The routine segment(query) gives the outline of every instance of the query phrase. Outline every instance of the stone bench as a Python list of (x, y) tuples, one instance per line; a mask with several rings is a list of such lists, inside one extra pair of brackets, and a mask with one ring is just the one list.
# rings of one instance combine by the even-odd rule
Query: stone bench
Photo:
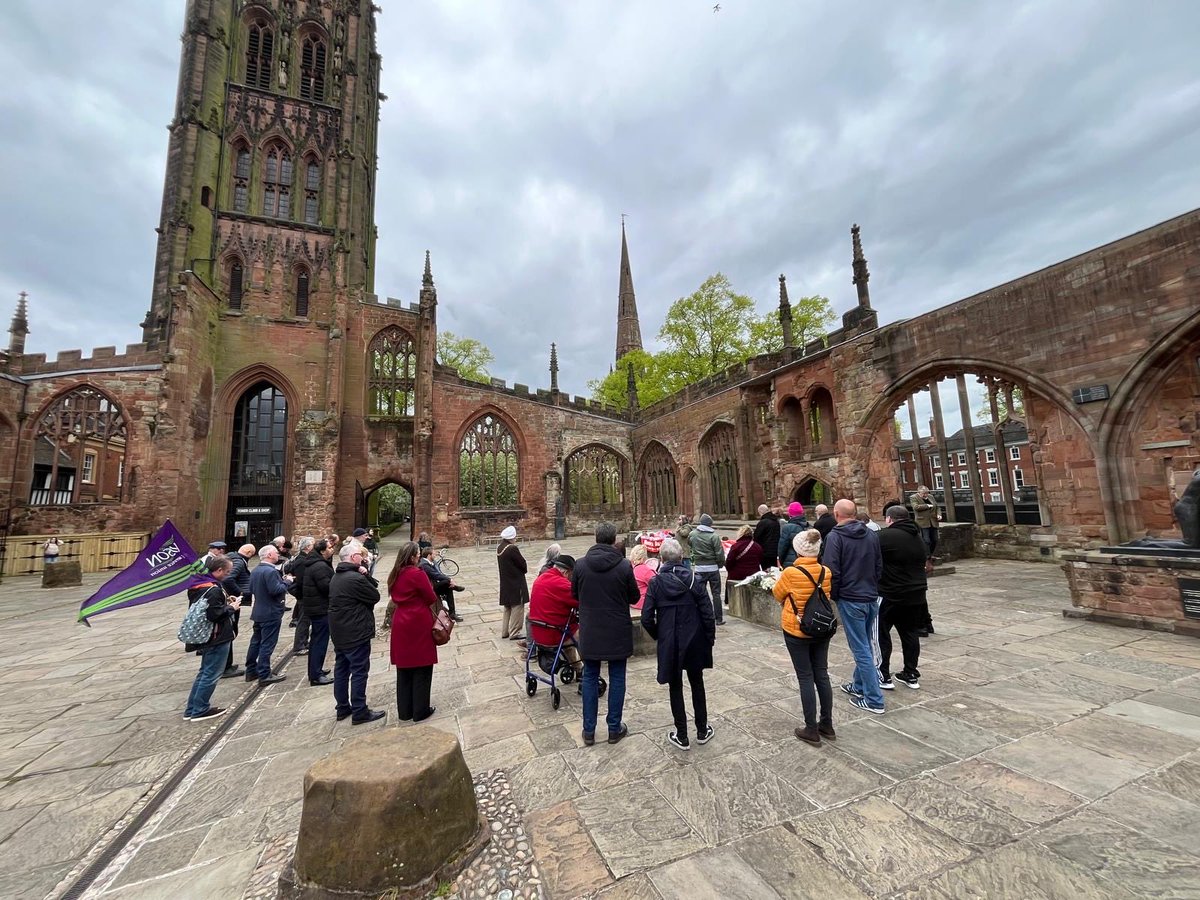
[(774, 628), (780, 627), (781, 613), (780, 605), (771, 593), (750, 585), (734, 585), (729, 592), (728, 614), (756, 624)]
[(349, 743), (336, 752), (312, 765), (306, 774), (299, 835), (293, 861), (280, 876), (279, 897), (309, 900), (340, 898), (411, 898), (431, 896), (441, 882), (452, 880), (472, 860), (489, 840), (490, 830), (477, 808), (472, 778), (455, 737), (429, 726), (384, 729)]
[(634, 656), (655, 656), (657, 652), (657, 645), (655, 640), (646, 632), (641, 623), (641, 610), (631, 609), (631, 622), (633, 630), (633, 638)]

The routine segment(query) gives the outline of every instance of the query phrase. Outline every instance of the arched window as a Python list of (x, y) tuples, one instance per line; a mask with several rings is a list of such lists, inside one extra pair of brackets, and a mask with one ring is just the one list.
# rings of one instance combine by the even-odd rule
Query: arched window
[(326, 47), (324, 40), (318, 34), (310, 33), (303, 40), (301, 52), (301, 66), (300, 97), (307, 100), (324, 101), (325, 95)]
[(295, 315), (298, 317), (307, 317), (309, 313), (309, 289), (310, 277), (308, 271), (304, 269), (298, 269), (296, 273), (295, 300)]
[(803, 419), (803, 413), (800, 401), (793, 397), (788, 397), (781, 406), (780, 417), (786, 444), (789, 450), (796, 451), (802, 447), (805, 433)]
[(235, 212), (248, 212), (249, 185), (251, 166), (251, 155), (249, 147), (240, 142), (233, 147), (233, 181), (232, 204)]
[(127, 438), (125, 418), (118, 405), (103, 393), (91, 387), (83, 386), (66, 393), (50, 405), (38, 422), (34, 448), (34, 460), (30, 499), (30, 505), (58, 505), (120, 499)]
[(291, 155), (287, 148), (280, 144), (273, 144), (267, 149), (263, 171), (263, 214), (268, 217), (283, 218), (290, 218), (290, 204), (293, 169)]
[(610, 449), (599, 445), (591, 445), (573, 452), (566, 461), (566, 493), (567, 507), (572, 513), (601, 516), (621, 513), (624, 509), (624, 465), (622, 459)]
[(837, 431), (832, 397), (829, 391), (821, 386), (812, 391), (810, 399), (809, 422), (808, 420), (810, 444), (816, 447), (833, 447), (837, 442)]
[(415, 409), (416, 351), (411, 335), (397, 326), (389, 326), (377, 334), (372, 340), (368, 349), (368, 415), (392, 419), (413, 417)]
[(282, 531), (288, 428), (288, 405), (285, 394), (270, 382), (260, 381), (243, 393), (234, 410), (226, 533), (261, 544)]
[(306, 224), (316, 225), (319, 221), (319, 200), (321, 175), (319, 162), (313, 156), (306, 159), (305, 174), (304, 220)]
[(653, 442), (644, 454), (642, 461), (641, 488), (645, 515), (660, 518), (677, 514), (678, 507), (676, 466), (668, 450), (661, 443)]
[(515, 439), (504, 423), (493, 415), (486, 414), (475, 421), (465, 434), (459, 449), (460, 459), (460, 506), (466, 508), (504, 508), (516, 506), (518, 502), (519, 464)]
[(251, 20), (248, 24), (246, 52), (246, 75), (245, 82), (248, 86), (269, 91), (271, 84), (274, 42), (273, 30), (268, 20), (260, 17)]
[(228, 263), (227, 290), (229, 302), (229, 308), (233, 310), (241, 310), (243, 301), (244, 285), (243, 286), (244, 272), (242, 262), (235, 258)]
[(714, 515), (740, 515), (741, 511), (739, 492), (739, 474), (736, 453), (736, 440), (734, 427), (726, 423), (721, 423), (714, 426), (701, 442), (699, 449), (702, 501), (704, 511)]

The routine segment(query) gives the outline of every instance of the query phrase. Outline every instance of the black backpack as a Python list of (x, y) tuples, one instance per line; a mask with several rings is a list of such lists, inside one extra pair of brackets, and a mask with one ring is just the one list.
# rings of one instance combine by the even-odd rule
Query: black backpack
[(821, 584), (824, 580), (826, 569), (821, 567), (818, 579), (814, 580), (810, 573), (804, 567), (797, 567), (813, 583), (813, 591), (807, 602), (803, 617), (799, 613), (792, 597), (789, 593), (789, 600), (798, 619), (802, 631), (811, 638), (827, 638), (836, 633), (838, 623), (831, 604)]

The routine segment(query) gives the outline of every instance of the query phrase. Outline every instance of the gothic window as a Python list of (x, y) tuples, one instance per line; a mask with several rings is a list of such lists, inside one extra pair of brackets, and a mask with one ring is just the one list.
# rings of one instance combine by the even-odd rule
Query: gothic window
[(459, 489), (460, 506), (464, 508), (503, 508), (516, 506), (518, 502), (519, 466), (516, 442), (511, 432), (501, 420), (490, 414), (485, 414), (475, 421), (466, 432), (459, 449), (460, 482)]
[(266, 494), (281, 493), (283, 489), (288, 415), (286, 396), (278, 388), (266, 382), (260, 382), (243, 394), (235, 408), (230, 475), (231, 493)]
[(803, 413), (800, 401), (794, 397), (788, 397), (782, 405), (780, 413), (786, 443), (791, 450), (798, 451), (803, 444), (804, 437)]
[(228, 274), (227, 279), (228, 287), (229, 309), (238, 310), (242, 309), (243, 293), (243, 283), (244, 273), (243, 266), (240, 260), (234, 259), (228, 265)]
[(660, 443), (653, 441), (642, 458), (641, 489), (644, 514), (651, 517), (662, 518), (675, 515), (678, 511), (676, 468), (669, 451)]
[(248, 212), (249, 185), (251, 164), (251, 156), (249, 148), (244, 144), (240, 143), (234, 147), (233, 209), (238, 212)]
[(599, 445), (591, 445), (573, 452), (566, 462), (566, 493), (567, 507), (572, 513), (599, 516), (622, 513), (624, 509), (624, 466), (621, 458), (611, 450)]
[(308, 271), (300, 268), (296, 273), (295, 300), (295, 315), (298, 317), (307, 317), (309, 312), (309, 291), (310, 277)]
[(834, 446), (837, 442), (837, 432), (832, 397), (829, 391), (822, 387), (817, 387), (810, 396), (809, 431), (811, 445), (826, 448)]
[(414, 343), (410, 334), (397, 326), (388, 326), (373, 338), (368, 349), (368, 415), (390, 419), (411, 418), (415, 411), (416, 352)]
[(305, 182), (304, 219), (306, 224), (317, 225), (319, 218), (320, 166), (316, 159), (310, 158), (306, 161)]
[(703, 509), (710, 514), (723, 516), (740, 515), (741, 509), (739, 494), (739, 475), (736, 453), (735, 431), (732, 425), (721, 423), (714, 426), (700, 443), (699, 454), (702, 481), (701, 485)]
[(34, 505), (58, 505), (119, 500), (126, 448), (126, 421), (119, 407), (106, 395), (91, 387), (83, 386), (64, 394), (45, 411), (38, 422), (34, 446), (34, 461), (29, 504)]
[(280, 144), (274, 144), (267, 149), (263, 171), (263, 214), (268, 217), (283, 218), (290, 218), (290, 203), (293, 169), (291, 156), (286, 147)]
[(326, 47), (324, 40), (318, 34), (308, 34), (303, 41), (301, 55), (301, 68), (300, 97), (305, 100), (324, 101), (325, 95)]
[(255, 18), (248, 23), (246, 54), (246, 84), (251, 87), (267, 90), (271, 87), (274, 41), (274, 34), (269, 22), (264, 18)]

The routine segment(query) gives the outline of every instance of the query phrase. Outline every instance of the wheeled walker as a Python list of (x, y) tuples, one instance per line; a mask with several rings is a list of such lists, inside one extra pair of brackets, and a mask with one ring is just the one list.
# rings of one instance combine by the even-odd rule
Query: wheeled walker
[[(573, 609), (570, 618), (563, 626), (532, 619), (527, 620), (529, 625), (547, 629), (560, 635), (556, 645), (541, 644), (529, 639), (526, 660), (526, 692), (529, 697), (535, 697), (539, 682), (550, 686), (553, 709), (557, 710), (561, 702), (561, 692), (557, 684), (570, 684), (576, 680), (576, 672), (565, 653), (566, 648), (575, 646), (571, 634), (578, 615)], [(599, 681), (599, 695), (603, 696), (607, 688), (606, 682), (602, 677)], [(539, 672), (532, 667), (535, 661)]]

